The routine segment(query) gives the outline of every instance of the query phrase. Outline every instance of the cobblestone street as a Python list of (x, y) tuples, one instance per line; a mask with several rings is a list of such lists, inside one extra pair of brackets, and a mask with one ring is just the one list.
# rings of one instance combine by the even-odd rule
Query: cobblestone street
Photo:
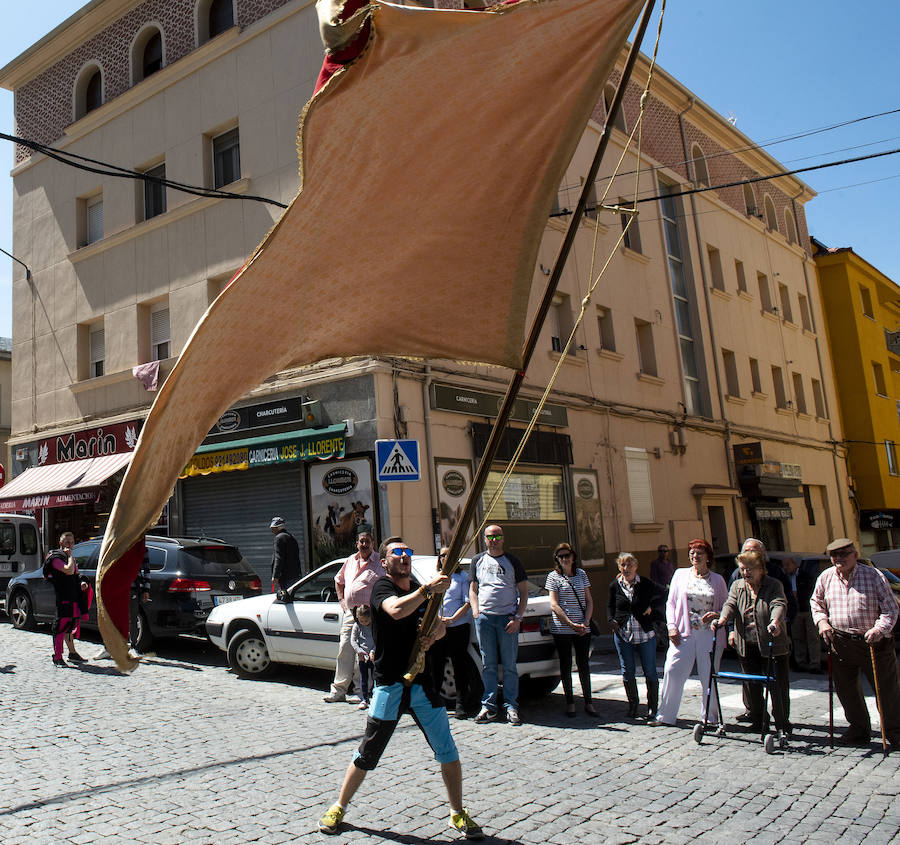
[[(130, 677), (119, 675), (108, 661), (89, 661), (80, 668), (54, 669), (48, 632), (19, 632), (0, 620), (1, 730), (7, 770), (0, 814), (0, 840), (4, 843), (272, 843), (321, 841), (410, 843), (453, 840), (440, 775), (421, 734), (410, 719), (403, 719), (379, 769), (370, 774), (347, 814), (347, 826), (338, 837), (322, 837), (315, 820), (332, 801), (364, 725), (364, 715), (348, 705), (322, 703), (328, 673), (284, 671), (265, 682), (242, 681), (227, 671), (222, 655), (201, 639), (185, 639), (166, 644)], [(466, 804), (491, 841), (517, 843), (611, 842), (684, 843), (700, 838), (713, 843), (755, 842), (888, 843), (900, 837), (900, 753), (883, 758), (879, 738), (868, 749), (829, 749), (827, 677), (800, 675), (792, 683), (792, 717), (797, 731), (788, 751), (766, 756), (757, 737), (737, 731), (696, 744), (690, 733), (698, 706), (699, 682), (689, 681), (678, 728), (653, 728), (624, 722), (624, 698), (613, 655), (601, 654), (593, 661), (593, 687), (601, 719), (564, 718), (562, 692), (522, 705), (523, 727), (452, 722), (464, 768)], [(740, 689), (722, 686), (725, 714), (732, 719), (741, 709)], [(80, 646), (86, 658), (101, 651), (96, 637)], [(837, 729), (845, 725), (836, 701)]]

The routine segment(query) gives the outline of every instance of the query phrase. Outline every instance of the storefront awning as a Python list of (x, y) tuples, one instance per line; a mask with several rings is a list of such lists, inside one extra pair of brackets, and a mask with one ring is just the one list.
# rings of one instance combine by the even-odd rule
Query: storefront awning
[(99, 486), (116, 472), (128, 464), (132, 456), (132, 452), (128, 452), (29, 468), (0, 489), (0, 511), (30, 510), (83, 504), (96, 501), (99, 494)]
[(322, 460), (344, 457), (346, 427), (344, 423), (316, 429), (305, 429), (200, 446), (179, 477), (184, 478), (221, 472), (235, 471), (288, 462)]

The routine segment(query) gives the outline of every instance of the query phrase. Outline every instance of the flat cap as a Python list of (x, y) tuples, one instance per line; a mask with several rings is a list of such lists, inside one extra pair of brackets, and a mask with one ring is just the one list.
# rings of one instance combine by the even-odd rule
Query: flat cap
[(270, 524), (270, 528), (282, 527), (286, 524), (284, 518), (279, 516), (274, 516)]
[(851, 546), (855, 547), (854, 540), (847, 538), (836, 538), (826, 546), (826, 553), (830, 554), (832, 552)]

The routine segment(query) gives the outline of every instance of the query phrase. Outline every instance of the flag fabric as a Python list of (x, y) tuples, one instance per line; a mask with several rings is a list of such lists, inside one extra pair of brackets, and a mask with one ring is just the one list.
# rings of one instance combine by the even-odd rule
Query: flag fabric
[(148, 363), (138, 365), (132, 368), (133, 376), (141, 382), (146, 391), (153, 392), (157, 391), (160, 361), (156, 360)]
[[(329, 359), (371, 355), (423, 357), (521, 367), (527, 305), (539, 246), (558, 186), (644, 0), (522, 0), (482, 11), (445, 10), (371, 3), (371, 32), (361, 56), (328, 77), (301, 113), (298, 137), (301, 190), (249, 260), (200, 320), (153, 404), (115, 502), (104, 539), (98, 570), (98, 613), (103, 640), (121, 668), (134, 667), (127, 653), (127, 619), (113, 608), (141, 565), (136, 553), (127, 554), (157, 520), (181, 472), (216, 420), (239, 398), (284, 367)], [(350, 312), (364, 315), (370, 330), (361, 333)]]

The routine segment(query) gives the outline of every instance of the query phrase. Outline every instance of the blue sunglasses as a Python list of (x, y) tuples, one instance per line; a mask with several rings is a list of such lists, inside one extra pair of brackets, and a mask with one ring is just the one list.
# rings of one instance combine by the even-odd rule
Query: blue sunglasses
[(412, 558), (414, 554), (413, 550), (409, 548), (396, 548), (391, 550), (390, 555), (401, 557), (405, 555)]

